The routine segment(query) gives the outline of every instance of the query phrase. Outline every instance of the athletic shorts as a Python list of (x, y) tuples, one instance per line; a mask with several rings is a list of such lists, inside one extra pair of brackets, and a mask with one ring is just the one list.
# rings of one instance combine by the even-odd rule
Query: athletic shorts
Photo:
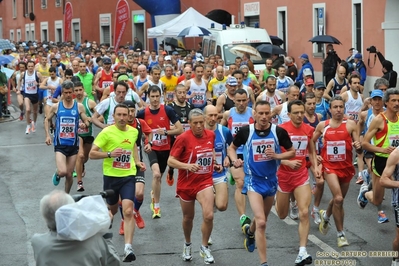
[(92, 144), (94, 141), (94, 137), (92, 136), (79, 136), (82, 138), (83, 142), (83, 144)]
[(308, 169), (305, 167), (299, 171), (285, 172), (287, 171), (278, 171), (277, 174), (278, 186), (278, 190), (283, 193), (292, 193), (296, 188), (301, 186), (308, 185), (309, 183), (309, 178)]
[(216, 177), (213, 177), (213, 184), (216, 185), (222, 183), (227, 183), (227, 178), (226, 174), (228, 173), (225, 173), (224, 175)]
[(38, 100), (41, 102), (46, 96), (47, 98), (47, 90), (38, 89)]
[(150, 162), (150, 166), (151, 166), (156, 163), (160, 164), (159, 165), (160, 171), (162, 175), (165, 171), (167, 166), (167, 159), (168, 161), (170, 151), (157, 151), (153, 150), (148, 154), (148, 158)]
[(103, 190), (111, 189), (115, 191), (114, 195), (106, 199), (107, 204), (111, 205), (115, 205), (119, 202), (119, 198), (120, 196), (121, 200), (128, 199), (132, 201), (134, 200), (135, 194), (135, 177), (133, 176), (119, 177), (113, 177), (104, 175), (103, 178), (104, 185), (103, 186)]
[(33, 104), (35, 104), (39, 102), (39, 94), (29, 94), (25, 93), (23, 94), (24, 98), (28, 98), (31, 102)]
[(365, 151), (364, 152), (364, 159), (370, 159), (374, 158), (375, 154), (373, 152)]
[(243, 188), (241, 193), (247, 195), (247, 192), (250, 191), (255, 192), (261, 195), (262, 195), (263, 199), (267, 197), (273, 196), (276, 194), (277, 190), (277, 178), (273, 178), (269, 179), (253, 177), (248, 175), (245, 175)]
[(136, 183), (141, 183), (145, 184), (145, 179), (144, 172), (142, 171), (137, 171), (135, 178)]
[(75, 155), (78, 154), (79, 148), (78, 146), (72, 146), (60, 145), (56, 145), (58, 146), (54, 146), (54, 152), (59, 152), (66, 156), (66, 157), (70, 157)]
[(213, 189), (213, 184), (212, 184), (208, 182), (202, 182), (204, 183), (200, 183), (194, 187), (186, 188), (182, 188), (178, 186), (177, 185), (176, 192), (176, 197), (178, 197), (183, 201), (188, 202), (195, 201), (198, 193), (206, 189), (210, 189), (209, 188)]
[(382, 157), (375, 155), (372, 161), (372, 171), (379, 177), (381, 176), (385, 168), (386, 164), (388, 158), (384, 157)]
[(353, 166), (351, 167), (350, 167), (342, 169), (331, 169), (324, 167), (323, 168), (323, 172), (326, 174), (335, 174), (338, 178), (340, 182), (345, 183), (349, 183), (352, 179), (355, 174), (355, 170)]

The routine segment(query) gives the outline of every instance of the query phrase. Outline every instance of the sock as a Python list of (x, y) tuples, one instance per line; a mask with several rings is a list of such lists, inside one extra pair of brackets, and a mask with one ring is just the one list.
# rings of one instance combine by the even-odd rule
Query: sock
[(325, 212), (323, 216), (323, 218), (325, 221), (329, 221), (329, 218), (331, 218), (327, 216), (327, 212)]
[(345, 236), (344, 232), (342, 231), (337, 231), (337, 237)]
[(306, 247), (300, 247), (299, 249), (299, 253), (302, 254), (307, 253)]
[(208, 249), (208, 246), (201, 245), (201, 249), (203, 250)]
[(191, 245), (191, 241), (190, 243), (187, 243), (186, 241), (185, 246), (190, 246)]
[(143, 199), (137, 199), (135, 196), (134, 198), (134, 208), (137, 212), (139, 210), (143, 202)]
[(246, 232), (249, 236), (253, 236), (254, 234), (255, 233), (250, 231), (250, 227), (248, 227), (246, 231)]
[(124, 250), (126, 251), (129, 247), (132, 248), (132, 245), (130, 244), (125, 244), (125, 246)]
[(360, 178), (362, 178), (362, 175), (360, 171), (358, 174), (359, 179)]
[(313, 206), (313, 211), (315, 212), (319, 212), (319, 208), (315, 206)]
[(246, 215), (244, 214), (240, 216), (240, 221), (246, 217)]
[(160, 203), (154, 203), (154, 210), (156, 208), (160, 208)]
[(122, 205), (121, 204), (117, 205), (119, 206), (119, 209), (122, 219), (124, 219)]
[(296, 205), (296, 201), (292, 201), (294, 202), (290, 202), (290, 206), (293, 207), (297, 206)]

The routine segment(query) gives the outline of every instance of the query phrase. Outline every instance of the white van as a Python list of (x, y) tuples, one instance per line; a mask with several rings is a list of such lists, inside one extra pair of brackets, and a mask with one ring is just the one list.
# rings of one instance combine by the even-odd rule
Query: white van
[(244, 24), (232, 24), (229, 28), (219, 29), (212, 28), (208, 29), (212, 35), (203, 37), (202, 46), (203, 56), (208, 56), (212, 54), (220, 54), (226, 67), (235, 63), (235, 58), (242, 55), (241, 50), (253, 50), (251, 57), (251, 61), (253, 62), (255, 70), (255, 74), (259, 74), (261, 70), (265, 69), (265, 60), (270, 57), (270, 54), (266, 54), (262, 52), (257, 51), (256, 47), (262, 44), (272, 43), (268, 33), (265, 29), (249, 27)]

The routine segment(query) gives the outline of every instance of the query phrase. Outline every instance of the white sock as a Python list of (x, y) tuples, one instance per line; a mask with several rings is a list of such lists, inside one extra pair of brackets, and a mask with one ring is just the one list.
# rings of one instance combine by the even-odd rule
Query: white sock
[(338, 231), (337, 233), (337, 237), (345, 236), (344, 232), (342, 231)]
[(160, 203), (154, 203), (154, 208), (160, 208)]
[(319, 208), (315, 206), (313, 206), (313, 211), (315, 212), (319, 212)]
[(325, 221), (329, 221), (329, 218), (331, 218), (327, 216), (327, 212), (325, 212), (323, 216), (323, 218)]
[(299, 249), (299, 253), (302, 254), (307, 253), (306, 247), (300, 247)]
[(132, 244), (125, 244), (125, 249), (124, 247), (125, 251), (129, 248), (132, 248)]

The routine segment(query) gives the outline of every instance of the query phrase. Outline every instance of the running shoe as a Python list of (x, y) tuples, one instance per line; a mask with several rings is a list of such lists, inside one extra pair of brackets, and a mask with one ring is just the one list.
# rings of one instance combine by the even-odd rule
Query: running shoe
[(30, 134), (30, 129), (31, 131), (30, 125), (27, 125), (26, 128), (25, 134)]
[(368, 192), (368, 185), (366, 184), (362, 184), (361, 189), (360, 187), (359, 193), (357, 198), (357, 202), (358, 206), (362, 209), (364, 209), (368, 202), (368, 201), (365, 197), (365, 193)]
[(170, 170), (170, 167), (168, 170), (166, 181), (169, 186), (173, 186), (174, 182), (173, 171)]
[(289, 215), (292, 220), (298, 220), (298, 213), (299, 213), (297, 204), (296, 203), (293, 207), (290, 203), (290, 208)]
[(213, 238), (212, 240), (211, 235), (208, 240), (208, 245), (213, 245)]
[(156, 219), (161, 218), (161, 213), (160, 208), (154, 208), (153, 210), (152, 219)]
[(57, 169), (53, 175), (52, 179), (54, 186), (58, 186), (60, 182), (60, 178), (57, 173)]
[(295, 261), (295, 266), (300, 266), (307, 265), (312, 263), (312, 259), (311, 255), (310, 255), (306, 252), (302, 254), (298, 254), (298, 255)]
[(368, 184), (370, 184), (370, 178), (371, 178), (369, 173), (367, 169), (366, 169), (362, 171), (361, 174), (364, 181), (365, 182)]
[(151, 200), (150, 207), (151, 211), (155, 210), (154, 209), (154, 194), (152, 189), (150, 193)]
[(136, 256), (135, 255), (132, 247), (127, 247), (129, 248), (125, 248), (124, 256), (123, 258), (123, 262), (131, 262), (136, 260)]
[(135, 222), (138, 228), (141, 229), (145, 228), (145, 223), (139, 211), (135, 211), (134, 214)]
[(254, 234), (250, 235), (248, 232), (250, 227), (247, 223), (245, 226), (244, 224), (243, 230), (245, 230), (245, 234), (244, 245), (245, 249), (249, 252), (253, 252), (255, 249), (255, 238)]
[(337, 243), (338, 247), (350, 246), (349, 245), (349, 244), (345, 236), (346, 235), (342, 235), (337, 238)]
[(77, 192), (81, 192), (85, 191), (83, 184), (82, 180), (81, 182), (80, 180), (77, 184)]
[(77, 177), (77, 174), (75, 170), (74, 170), (72, 174), (72, 177), (75, 178)]
[(242, 230), (243, 234), (245, 235), (246, 233), (245, 229), (245, 225), (250, 225), (251, 223), (251, 219), (249, 217), (244, 214), (240, 219), (240, 223)]
[(36, 132), (35, 123), (33, 120), (31, 123), (31, 130), (32, 132)]
[(361, 185), (362, 185), (364, 181), (362, 176), (360, 172), (360, 176), (359, 174), (358, 177), (356, 181), (356, 184)]
[(122, 218), (119, 230), (119, 235), (124, 235), (124, 221)]
[(20, 121), (22, 121), (24, 117), (24, 113), (22, 112), (21, 111), (19, 118)]
[(319, 225), (321, 221), (320, 215), (321, 214), (317, 211), (312, 210), (311, 215), (315, 223), (315, 224)]
[(324, 210), (320, 210), (319, 212), (320, 218), (319, 231), (324, 235), (326, 235), (328, 233), (330, 225), (329, 226), (329, 221), (325, 221), (324, 216), (324, 214), (327, 212)]
[(204, 259), (204, 263), (207, 264), (211, 264), (215, 263), (214, 257), (212, 256), (209, 248), (205, 247), (202, 247), (201, 245), (200, 252), (200, 256)]
[(379, 211), (378, 214), (378, 223), (382, 224), (383, 223), (389, 222), (389, 220), (386, 216), (385, 212), (383, 211)]
[(268, 266), (267, 262), (263, 263), (259, 266)]
[(189, 245), (184, 244), (183, 252), (182, 255), (182, 259), (185, 261), (191, 261), (192, 259), (191, 244)]

